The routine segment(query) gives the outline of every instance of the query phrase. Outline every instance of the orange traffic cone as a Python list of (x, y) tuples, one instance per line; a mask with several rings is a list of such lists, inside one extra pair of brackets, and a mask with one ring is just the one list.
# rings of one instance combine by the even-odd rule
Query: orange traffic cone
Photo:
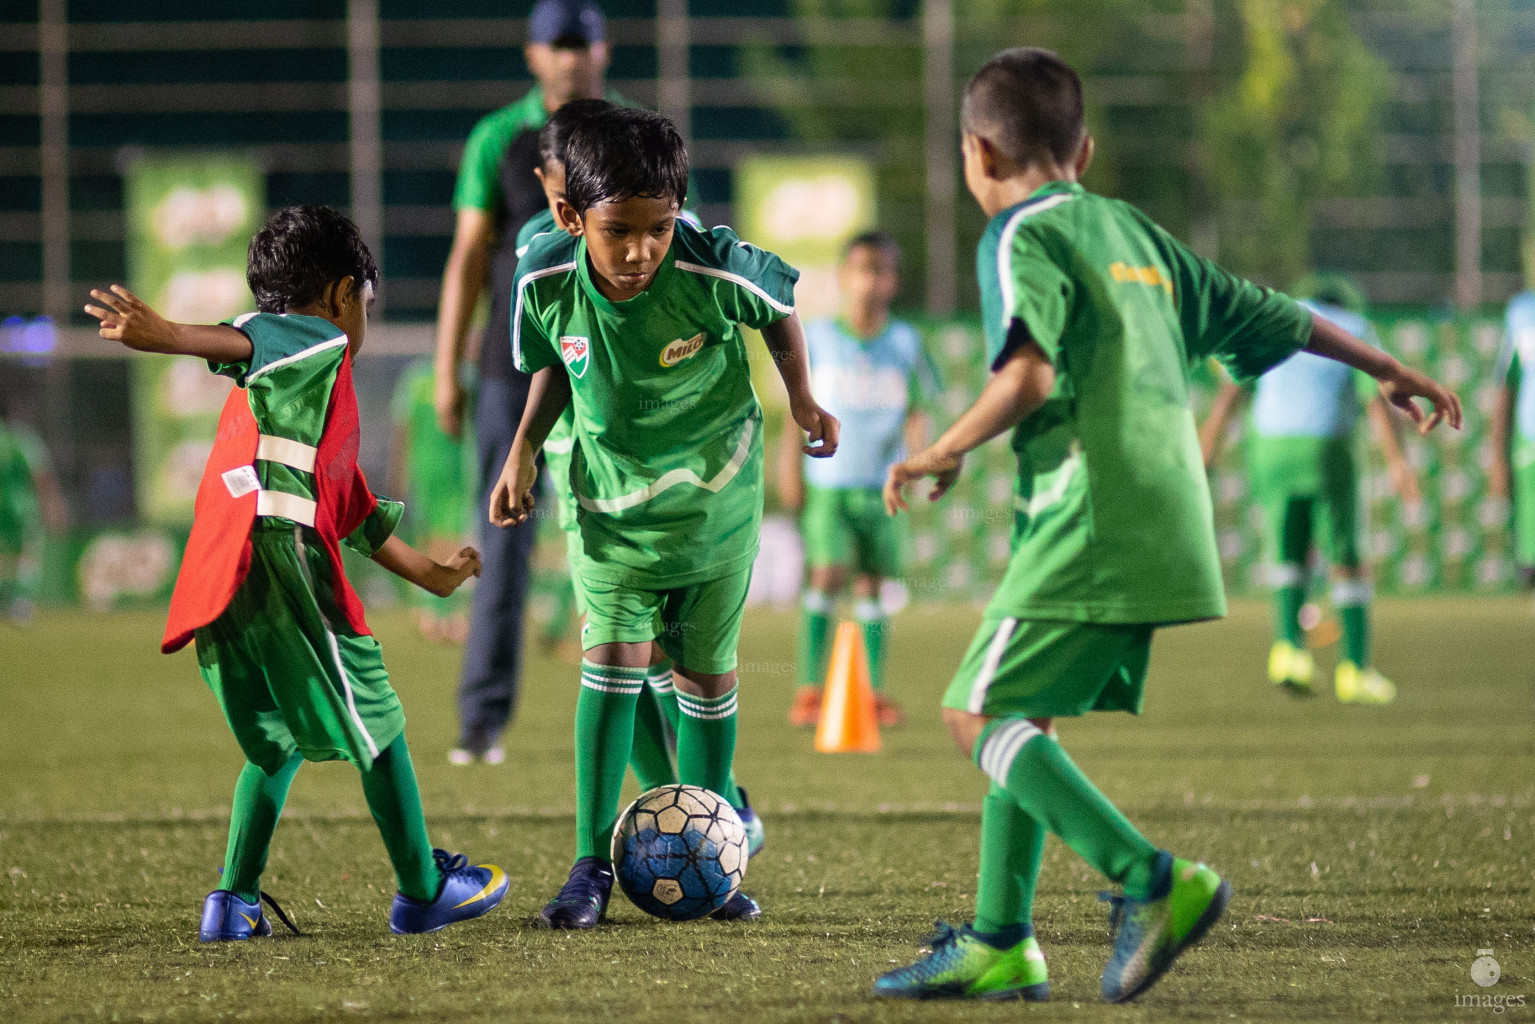
[(858, 625), (850, 620), (839, 624), (833, 647), (814, 747), (821, 752), (878, 752), (881, 748), (873, 690), (871, 686), (867, 654)]

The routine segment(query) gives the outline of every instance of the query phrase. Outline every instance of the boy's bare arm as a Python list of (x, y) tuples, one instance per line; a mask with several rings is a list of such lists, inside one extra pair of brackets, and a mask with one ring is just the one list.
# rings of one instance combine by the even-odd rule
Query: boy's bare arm
[(440, 597), (449, 597), (468, 577), (480, 575), (481, 565), (479, 553), (472, 547), (463, 547), (446, 563), (438, 563), (392, 534), (372, 556), (374, 561), (389, 571), (415, 585)]
[(809, 362), (804, 330), (796, 312), (761, 329), (762, 336), (788, 393), (792, 418), (809, 436), (810, 444), (803, 446), (803, 452), (812, 457), (829, 457), (837, 451), (840, 423), (816, 403), (809, 384)]
[(1495, 496), (1506, 499), (1511, 495), (1511, 475), (1509, 439), (1509, 431), (1515, 400), (1515, 391), (1505, 383), (1499, 387), (1489, 431), (1489, 439), (1492, 450), (1492, 460), (1489, 470), (1489, 490)]
[(903, 443), (907, 452), (917, 452), (922, 450), (928, 445), (931, 435), (931, 417), (925, 412), (921, 410), (914, 410), (909, 412), (903, 424)]
[(551, 430), (570, 402), (571, 388), (568, 374), (562, 365), (544, 367), (532, 375), (528, 398), (520, 425), (499, 479), (492, 491), (488, 513), (490, 523), (498, 527), (519, 525), (527, 521), (534, 505), (532, 492), (537, 479), (537, 455)]
[(1044, 404), (1055, 384), (1055, 369), (1036, 342), (1031, 341), (1019, 346), (990, 379), (974, 404), (929, 448), (890, 468), (884, 490), (885, 505), (889, 514), (908, 507), (903, 491), (906, 484), (925, 476), (933, 476), (937, 482), (928, 500), (936, 501), (944, 495), (958, 478), (965, 454), (1020, 423)]
[(1417, 475), (1408, 462), (1402, 447), (1396, 425), (1384, 400), (1378, 396), (1367, 405), (1367, 413), (1373, 430), (1379, 443), (1390, 475), (1399, 498), (1408, 505), (1415, 505), (1421, 502), (1422, 498)]
[(250, 340), (240, 331), (224, 325), (186, 325), (166, 320), (122, 285), (112, 285), (109, 291), (92, 290), (90, 294), (101, 306), (86, 304), (85, 311), (100, 321), (99, 333), (102, 338), (119, 342), (134, 350), (157, 353), (195, 356), (212, 362), (227, 364), (239, 363), (251, 358), (253, 350)]
[[(1425, 435), (1442, 421), (1447, 421), (1455, 429), (1462, 427), (1462, 411), (1460, 401), (1454, 393), (1426, 375), (1403, 364), (1387, 353), (1358, 339), (1327, 319), (1313, 313), (1313, 330), (1305, 351), (1347, 364), (1368, 374), (1378, 382), (1382, 398), (1405, 413)], [(1413, 401), (1422, 397), (1432, 403), (1433, 411), (1427, 414)]]
[(1231, 380), (1223, 380), (1215, 398), (1210, 412), (1200, 430), (1200, 441), (1203, 459), (1206, 469), (1212, 468), (1217, 459), (1226, 429), (1232, 415), (1243, 397), (1243, 390)]
[(462, 432), (466, 395), (459, 377), (459, 364), (465, 357), (466, 339), (478, 297), (485, 284), (490, 255), (495, 239), (494, 219), (482, 209), (459, 210), (451, 250), (444, 272), (440, 296), (434, 364), (434, 404), (441, 429), (450, 436), (459, 437)]

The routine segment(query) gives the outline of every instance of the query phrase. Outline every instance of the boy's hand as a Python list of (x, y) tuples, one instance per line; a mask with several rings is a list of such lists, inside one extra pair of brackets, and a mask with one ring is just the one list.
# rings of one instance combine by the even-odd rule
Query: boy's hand
[(810, 443), (801, 447), (804, 454), (816, 458), (825, 458), (834, 455), (837, 449), (840, 432), (840, 422), (809, 398), (791, 402), (791, 415), (800, 428), (807, 432)]
[[(1379, 390), (1384, 400), (1404, 413), (1418, 426), (1420, 434), (1427, 434), (1443, 420), (1456, 430), (1462, 427), (1462, 410), (1460, 400), (1454, 393), (1423, 373), (1398, 363), (1393, 373), (1378, 379)], [(1426, 415), (1413, 398), (1424, 398), (1433, 405), (1433, 412)]]
[(520, 525), (528, 520), (534, 506), (533, 490), (537, 480), (536, 452), (528, 449), (520, 440), (512, 446), (500, 477), (491, 494), (489, 512), (489, 523), (501, 528)]
[(451, 595), (470, 577), (479, 577), (481, 573), (481, 559), (478, 551), (473, 546), (465, 546), (445, 563), (437, 563), (432, 582), (427, 588), (432, 593), (439, 597), (445, 598)]
[(90, 293), (102, 306), (85, 305), (85, 311), (100, 321), (99, 335), (106, 340), (118, 341), (135, 350), (158, 352), (174, 351), (176, 341), (176, 325), (166, 320), (125, 287), (113, 284), (108, 292), (94, 289)]
[(884, 503), (888, 514), (895, 515), (898, 510), (909, 510), (904, 491), (907, 484), (926, 476), (934, 476), (935, 484), (928, 496), (929, 501), (936, 501), (943, 497), (958, 479), (963, 466), (963, 456), (946, 454), (938, 451), (934, 446), (893, 466), (888, 472), (883, 491)]

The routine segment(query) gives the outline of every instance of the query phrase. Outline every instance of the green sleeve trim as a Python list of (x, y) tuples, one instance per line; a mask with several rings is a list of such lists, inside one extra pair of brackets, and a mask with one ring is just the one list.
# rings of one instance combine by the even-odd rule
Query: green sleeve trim
[(365, 557), (372, 558), (395, 531), (403, 515), (404, 503), (380, 497), (375, 508), (367, 517), (342, 543)]

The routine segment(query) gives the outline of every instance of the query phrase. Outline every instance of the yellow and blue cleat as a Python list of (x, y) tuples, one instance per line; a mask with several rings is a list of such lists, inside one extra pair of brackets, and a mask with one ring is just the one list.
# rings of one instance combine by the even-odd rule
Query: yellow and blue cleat
[(228, 890), (215, 890), (206, 896), (199, 932), (199, 941), (206, 942), (242, 941), (272, 936), (273, 931), (270, 921), (263, 912), (262, 901), (270, 906), (285, 926), (296, 935), (301, 934), (276, 901), (264, 892), (259, 894), (257, 902), (248, 903)]
[(1110, 929), (1114, 936), (1114, 949), (1102, 976), (1102, 998), (1113, 1003), (1128, 1002), (1155, 985), (1179, 956), (1203, 937), (1224, 912), (1232, 893), (1232, 886), (1205, 865), (1178, 859), (1163, 851), (1158, 854), (1159, 891), (1146, 901), (1116, 894), (1100, 894), (1100, 898), (1111, 903)]
[(1313, 695), (1312, 682), (1314, 671), (1314, 659), (1309, 651), (1282, 640), (1275, 643), (1271, 649), (1268, 664), (1268, 677), (1273, 684), (1284, 688), (1295, 696), (1309, 696)]
[(507, 891), (509, 879), (499, 866), (487, 864), (470, 866), (464, 854), (452, 854), (436, 848), (433, 853), (437, 866), (443, 877), (442, 889), (434, 901), (426, 904), (397, 892), (391, 909), (390, 930), (396, 934), (419, 934), (435, 932), (452, 924), (483, 915), (499, 904)]
[(883, 974), (873, 985), (874, 996), (907, 999), (955, 999), (1047, 1001), (1049, 997), (1048, 975), (1044, 957), (1030, 927), (1021, 942), (1002, 950), (982, 939), (969, 924), (959, 929), (938, 921), (935, 934), (926, 942), (927, 954), (909, 966)]
[(1383, 705), (1392, 702), (1396, 696), (1396, 686), (1373, 668), (1360, 668), (1353, 661), (1344, 660), (1339, 663), (1335, 672), (1335, 691), (1339, 702), (1373, 705)]

